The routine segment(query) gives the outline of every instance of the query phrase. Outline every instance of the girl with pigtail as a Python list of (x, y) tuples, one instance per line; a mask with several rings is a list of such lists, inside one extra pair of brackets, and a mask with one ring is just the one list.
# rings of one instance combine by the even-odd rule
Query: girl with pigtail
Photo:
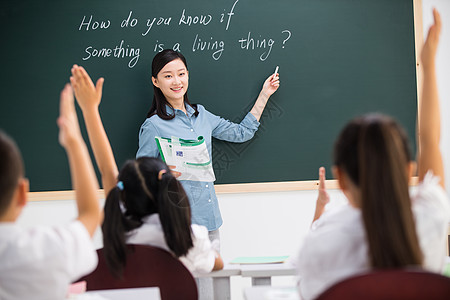
[(104, 78), (100, 78), (95, 86), (83, 67), (74, 65), (72, 69), (71, 83), (73, 87), (77, 101), (82, 110), (91, 145), (102, 179), (105, 195), (104, 220), (102, 226), (105, 259), (113, 274), (120, 276), (126, 263), (126, 244), (139, 244), (155, 246), (167, 250), (180, 259), (191, 272), (204, 273), (223, 268), (223, 262), (220, 256), (213, 248), (209, 239), (208, 230), (203, 226), (191, 224), (191, 212), (188, 198), (182, 186), (172, 174), (166, 164), (157, 158), (144, 157), (127, 161), (119, 172), (115, 160), (112, 149), (102, 123), (98, 109), (101, 99)]
[(441, 25), (439, 13), (433, 10), (435, 24), (431, 26), (421, 54), (422, 67), (424, 71), (422, 95), (420, 99), (418, 119), (418, 151), (417, 163), (419, 183), (415, 194), (410, 195), (408, 183), (415, 170), (406, 135), (400, 126), (391, 118), (378, 114), (371, 114), (359, 117), (347, 124), (341, 132), (335, 144), (333, 172), (338, 181), (340, 188), (348, 200), (348, 205), (325, 211), (325, 206), (330, 200), (325, 188), (325, 168), (319, 168), (319, 191), (313, 223), (300, 251), (298, 260), (299, 290), (303, 300), (314, 299), (334, 284), (349, 277), (376, 269), (421, 268), (434, 272), (442, 272), (445, 263), (447, 227), (450, 220), (450, 202), (444, 190), (444, 173), (439, 145), (440, 137), (440, 114), (435, 71), (435, 60)]

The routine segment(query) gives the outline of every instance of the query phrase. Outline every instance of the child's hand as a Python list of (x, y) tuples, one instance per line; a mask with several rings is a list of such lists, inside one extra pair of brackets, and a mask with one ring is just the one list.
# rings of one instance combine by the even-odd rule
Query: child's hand
[(329, 203), (330, 199), (325, 186), (325, 169), (324, 167), (320, 167), (319, 170), (319, 185), (317, 203), (319, 205), (324, 206)]
[(102, 90), (104, 79), (99, 77), (95, 87), (90, 77), (84, 68), (80, 66), (74, 65), (71, 70), (72, 74), (70, 78), (71, 83), (74, 90), (77, 101), (83, 111), (83, 112), (88, 109), (97, 109), (100, 103), (102, 95)]
[(426, 40), (422, 49), (421, 57), (422, 63), (424, 68), (434, 67), (435, 58), (441, 29), (441, 19), (439, 14), (437, 10), (433, 8), (434, 23), (429, 29), (428, 34)]
[(176, 178), (180, 177), (183, 174), (179, 172), (174, 170), (175, 168), (176, 170), (176, 166), (170, 165), (168, 166), (171, 170), (172, 175)]
[(316, 202), (316, 206), (314, 215), (313, 222), (320, 218), (320, 217), (323, 213), (325, 210), (325, 206), (330, 202), (330, 198), (326, 190), (325, 185), (325, 168), (320, 166), (319, 171), (319, 181), (318, 196)]
[(72, 88), (70, 84), (66, 84), (60, 95), (60, 115), (58, 119), (57, 118), (57, 123), (60, 129), (59, 134), (59, 141), (62, 146), (67, 149), (73, 143), (82, 140), (81, 134), (75, 109), (74, 101), (73, 92)]

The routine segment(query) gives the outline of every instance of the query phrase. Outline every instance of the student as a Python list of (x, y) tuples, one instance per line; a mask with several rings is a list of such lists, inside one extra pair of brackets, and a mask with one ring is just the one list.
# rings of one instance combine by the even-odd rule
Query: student
[(435, 59), (441, 25), (439, 13), (433, 10), (435, 24), (430, 29), (421, 56), (424, 78), (418, 123), (418, 174), (420, 183), (416, 194), (410, 197), (408, 183), (414, 169), (405, 133), (395, 121), (383, 115), (367, 115), (355, 119), (345, 126), (335, 144), (334, 155), (334, 173), (341, 189), (349, 201), (349, 205), (337, 209), (324, 212), (324, 208), (329, 200), (325, 188), (325, 171), (322, 167), (319, 172), (320, 184), (314, 221), (300, 252), (298, 268), (299, 278), (299, 290), (303, 299), (313, 299), (332, 285), (348, 277), (374, 269), (421, 267), (434, 272), (441, 272), (444, 264), (445, 256), (446, 231), (450, 218), (450, 204), (444, 190), (444, 174), (439, 146), (440, 134), (440, 115), (435, 72)]
[[(145, 120), (141, 127), (139, 135), (139, 148), (136, 156), (161, 157), (155, 140), (155, 136), (170, 138), (174, 136), (182, 139), (195, 140), (200, 136), (205, 138), (210, 159), (212, 157), (211, 144), (212, 137), (222, 140), (233, 142), (244, 142), (250, 140), (254, 135), (259, 125), (259, 120), (269, 98), (278, 88), (280, 83), (278, 73), (270, 75), (266, 80), (252, 110), (247, 114), (240, 124), (236, 124), (212, 114), (201, 105), (192, 105), (188, 99), (187, 92), (189, 80), (189, 74), (185, 57), (181, 53), (167, 49), (157, 54), (154, 58), (152, 64), (152, 80), (154, 87), (154, 95), (153, 102)], [(182, 180), (183, 185), (189, 198), (191, 206), (193, 223), (206, 226), (210, 232), (211, 240), (219, 239), (219, 227), (223, 224), (213, 182), (206, 182)]]
[(195, 224), (191, 225), (191, 219), (189, 202), (183, 188), (170, 171), (166, 164), (156, 158), (142, 157), (135, 160), (127, 161), (119, 172), (116, 165), (114, 156), (100, 117), (98, 109), (101, 100), (102, 88), (104, 80), (99, 78), (96, 87), (83, 67), (73, 65), (71, 82), (74, 88), (77, 100), (82, 110), (92, 148), (101, 174), (106, 196), (103, 225), (102, 226), (104, 250), (106, 261), (115, 275), (120, 275), (126, 263), (126, 243), (151, 245), (162, 248), (171, 252), (182, 261), (191, 272), (200, 272), (204, 273), (223, 268), (222, 259), (212, 247), (206, 228)]
[(92, 244), (91, 239), (100, 221), (100, 210), (96, 193), (99, 188), (86, 146), (81, 136), (75, 111), (73, 93), (70, 85), (66, 85), (61, 94), (60, 115), (58, 119), (60, 144), (64, 147), (68, 156), (78, 209), (78, 216), (76, 220), (64, 226), (46, 227), (38, 227), (27, 230), (22, 229), (15, 223), (27, 201), (27, 194), (29, 186), (28, 180), (24, 176), (24, 165), (19, 150), (13, 141), (4, 133), (0, 132), (0, 285), (0, 299), (31, 299), (60, 300), (65, 298), (69, 284), (74, 280), (94, 270), (97, 264), (97, 256)]

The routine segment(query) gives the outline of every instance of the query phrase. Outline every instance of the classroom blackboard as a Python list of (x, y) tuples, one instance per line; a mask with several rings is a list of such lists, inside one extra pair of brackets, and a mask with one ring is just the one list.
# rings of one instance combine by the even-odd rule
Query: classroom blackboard
[(315, 179), (319, 165), (330, 167), (333, 142), (339, 130), (347, 120), (362, 113), (377, 111), (395, 116), (406, 129), (413, 144), (417, 103), (413, 7), (413, 0), (275, 0), (197, 0), (185, 1), (121, 0), (33, 1), (12, 0), (1, 2), (0, 25), (2, 34), (0, 79), (2, 85), (0, 119), (1, 127), (14, 137), (22, 151), (32, 191), (63, 190), (72, 188), (66, 157), (57, 140), (58, 130), (56, 124), (60, 91), (69, 78), (70, 66), (75, 63), (84, 66), (95, 80), (100, 76), (105, 77), (101, 114), (119, 165), (134, 157), (138, 146), (138, 132), (152, 101), (150, 66), (154, 54), (164, 48), (180, 50), (187, 59), (190, 73), (189, 96), (191, 103), (202, 103), (209, 111), (238, 123), (250, 109), (265, 79), (279, 66), (282, 87), (271, 99), (262, 117), (260, 129), (250, 142), (235, 144), (213, 140), (213, 161), (218, 183), (277, 182)]

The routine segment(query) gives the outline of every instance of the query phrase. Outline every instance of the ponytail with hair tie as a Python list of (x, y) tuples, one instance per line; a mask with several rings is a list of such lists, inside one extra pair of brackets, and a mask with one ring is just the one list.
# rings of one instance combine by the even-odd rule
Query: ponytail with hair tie
[(164, 169), (163, 169), (159, 171), (158, 176), (158, 180), (161, 181), (162, 180), (162, 176), (168, 172)]
[(191, 224), (191, 215), (188, 197), (187, 196), (180, 182), (172, 176), (162, 176), (168, 172), (163, 169), (158, 173), (159, 185), (159, 191), (157, 196), (158, 206), (158, 211), (166, 242), (171, 251), (178, 257), (186, 255), (189, 249), (193, 247)]
[(111, 271), (115, 276), (120, 277), (126, 260), (125, 228), (124, 223), (127, 222), (122, 213), (121, 204), (122, 201), (121, 196), (123, 189), (123, 184), (120, 180), (114, 189), (110, 191), (105, 201), (104, 210), (104, 221), (101, 227), (102, 227), (104, 250), (105, 259)]

